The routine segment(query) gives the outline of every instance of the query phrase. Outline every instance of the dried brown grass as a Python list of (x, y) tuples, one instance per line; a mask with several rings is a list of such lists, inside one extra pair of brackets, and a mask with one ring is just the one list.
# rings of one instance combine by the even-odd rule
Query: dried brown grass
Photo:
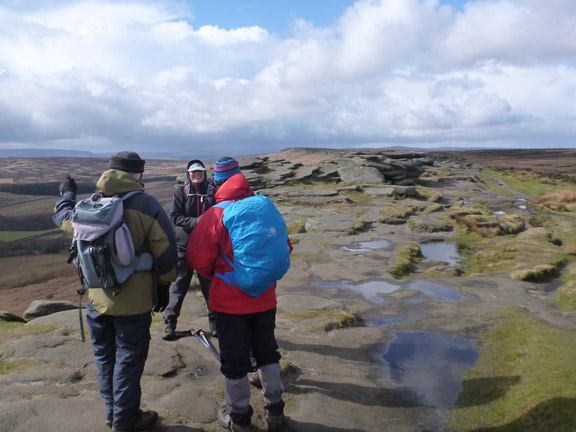
[(539, 198), (538, 203), (543, 207), (545, 207), (555, 211), (572, 211), (576, 210), (576, 195), (573, 191), (567, 190), (561, 190), (548, 193)]

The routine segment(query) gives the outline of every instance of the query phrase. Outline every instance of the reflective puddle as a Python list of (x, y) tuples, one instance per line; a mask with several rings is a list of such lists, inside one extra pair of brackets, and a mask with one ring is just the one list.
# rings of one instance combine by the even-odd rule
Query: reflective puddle
[(520, 198), (515, 200), (514, 201), (514, 205), (519, 209), (523, 210), (527, 210), (526, 201), (525, 199)]
[(462, 387), (461, 376), (467, 370), (473, 367), (480, 354), (475, 347), (476, 340), (448, 334), (414, 331), (416, 332), (395, 332), (395, 340), (389, 344), (388, 349), (380, 358), (382, 365), (388, 368), (388, 375), (395, 384), (413, 391), (426, 404), (445, 412), (452, 408)]
[(390, 248), (393, 244), (389, 241), (384, 239), (375, 240), (364, 242), (358, 242), (356, 247), (343, 247), (343, 249), (347, 251), (358, 252), (367, 252), (375, 250), (386, 249)]
[[(418, 404), (434, 408), (436, 415), (429, 421), (444, 423), (448, 412), (453, 407), (462, 388), (462, 374), (474, 366), (479, 354), (475, 347), (476, 340), (443, 333), (419, 331), (395, 331), (392, 342), (382, 344), (370, 353), (373, 378), (378, 385), (389, 387), (391, 382)], [(335, 282), (315, 282), (320, 287), (332, 287), (358, 294), (377, 306), (365, 312), (364, 318), (368, 325), (377, 327), (416, 321), (426, 318), (429, 300), (440, 302), (457, 302), (465, 300), (465, 297), (455, 292), (454, 288), (448, 285), (428, 280), (414, 280), (396, 283), (376, 279), (356, 284), (346, 280)]]
[(377, 327), (394, 324), (399, 324), (403, 323), (412, 322), (425, 318), (425, 314), (414, 311), (414, 312), (411, 311), (401, 316), (392, 316), (381, 318), (376, 318), (369, 321), (369, 326)]
[(458, 252), (455, 244), (444, 241), (433, 241), (421, 244), (420, 247), (422, 254), (424, 258), (423, 262), (436, 261), (446, 262), (449, 265), (457, 265), (461, 257)]
[(365, 299), (373, 303), (380, 304), (385, 303), (385, 295), (399, 290), (401, 286), (382, 281), (373, 280), (356, 284), (349, 283), (345, 281), (328, 283), (324, 282), (314, 282), (320, 286), (328, 286), (341, 288), (363, 295)]
[[(316, 281), (315, 284), (321, 287), (335, 287), (353, 292), (359, 294), (372, 303), (379, 304), (383, 304), (386, 300), (386, 295), (402, 290), (412, 290), (417, 291), (423, 294), (427, 297), (431, 297), (434, 301), (443, 302), (458, 302), (463, 301), (465, 297), (456, 293), (454, 288), (448, 285), (426, 280), (413, 280), (404, 285), (395, 284), (380, 280), (373, 280), (355, 284), (344, 280), (339, 282), (330, 282)], [(419, 298), (406, 300), (409, 302), (420, 302), (426, 299)]]
[(457, 294), (453, 287), (447, 285), (434, 282), (427, 280), (416, 280), (408, 283), (408, 288), (411, 289), (416, 290), (428, 296), (433, 297), (435, 301), (442, 302), (459, 302), (464, 300), (464, 296)]

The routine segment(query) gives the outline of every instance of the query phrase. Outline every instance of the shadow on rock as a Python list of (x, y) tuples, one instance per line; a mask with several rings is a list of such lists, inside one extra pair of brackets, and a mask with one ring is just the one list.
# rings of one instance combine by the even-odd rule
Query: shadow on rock
[(560, 397), (550, 399), (539, 404), (530, 410), (524, 415), (516, 420), (505, 425), (494, 427), (474, 429), (472, 432), (516, 432), (520, 431), (543, 432), (553, 431), (556, 432), (570, 432), (576, 430), (576, 420), (573, 414), (576, 398), (571, 398)]
[(279, 339), (278, 342), (282, 349), (289, 351), (297, 351), (308, 352), (326, 356), (332, 356), (347, 360), (358, 361), (364, 361), (367, 363), (371, 363), (365, 353), (374, 345), (368, 344), (352, 348), (347, 348), (336, 346), (313, 344), (299, 344)]
[(510, 389), (520, 381), (521, 376), (500, 376), (498, 377), (492, 377), (468, 379), (462, 381), (463, 388), (455, 405), (463, 408), (480, 405), (483, 405), (498, 399), (505, 395)]
[(361, 386), (353, 384), (324, 382), (306, 379), (299, 379), (295, 384), (290, 387), (290, 392), (297, 394), (304, 394), (316, 392), (327, 396), (336, 399), (353, 402), (366, 406), (379, 406), (403, 408), (425, 407), (429, 405), (424, 404), (416, 398), (411, 390), (404, 388), (397, 388), (391, 389)]
[(205, 430), (206, 429), (201, 429), (190, 427), (180, 425), (178, 426), (164, 426), (158, 425), (153, 429), (159, 432), (204, 432)]
[(308, 432), (306, 431), (315, 432), (362, 432), (365, 430), (357, 429), (348, 429), (336, 428), (332, 426), (326, 426), (315, 423), (310, 423), (288, 420), (284, 426), (284, 431), (289, 432)]

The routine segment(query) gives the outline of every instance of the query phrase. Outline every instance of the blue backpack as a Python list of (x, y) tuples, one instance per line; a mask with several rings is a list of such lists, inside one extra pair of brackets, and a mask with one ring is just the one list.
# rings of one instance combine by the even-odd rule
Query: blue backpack
[(288, 235), (284, 219), (272, 201), (263, 195), (257, 195), (234, 202), (224, 201), (215, 206), (224, 209), (223, 218), (223, 224), (228, 229), (232, 243), (233, 255), (233, 260), (227, 258), (221, 250), (220, 253), (235, 270), (223, 274), (219, 273), (214, 274), (228, 284), (235, 285), (251, 296), (257, 297), (284, 276), (290, 267), (290, 249), (288, 243)]

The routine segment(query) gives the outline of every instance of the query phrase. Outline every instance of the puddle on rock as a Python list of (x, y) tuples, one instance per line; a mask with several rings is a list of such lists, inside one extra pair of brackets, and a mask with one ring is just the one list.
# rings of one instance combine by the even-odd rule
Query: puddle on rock
[(430, 332), (415, 332), (396, 332), (394, 341), (390, 343), (387, 350), (378, 361), (388, 368), (388, 375), (396, 385), (409, 389), (418, 395), (423, 402), (434, 407), (444, 414), (453, 407), (458, 395), (462, 388), (461, 376), (467, 370), (473, 367), (480, 354), (475, 347), (475, 339), (468, 339), (455, 335)]
[(389, 241), (384, 239), (378, 239), (370, 241), (362, 242), (358, 242), (356, 247), (343, 247), (344, 250), (354, 252), (367, 252), (375, 250), (386, 249), (390, 248), (393, 244)]
[[(322, 287), (334, 287), (351, 291), (363, 295), (366, 300), (372, 303), (379, 304), (384, 304), (386, 301), (386, 295), (404, 289), (417, 291), (429, 297), (433, 297), (434, 301), (443, 302), (458, 302), (462, 301), (466, 298), (456, 293), (454, 288), (448, 285), (443, 284), (426, 280), (414, 280), (409, 282), (405, 286), (393, 284), (385, 281), (377, 280), (372, 280), (355, 284), (345, 280), (338, 282), (330, 282), (316, 281), (315, 285)], [(403, 301), (410, 303), (421, 303), (423, 298), (411, 298)]]
[(385, 302), (384, 295), (394, 292), (400, 289), (401, 285), (396, 285), (383, 281), (373, 280), (356, 284), (347, 283), (347, 281), (336, 282), (332, 283), (320, 282), (318, 281), (314, 283), (320, 286), (331, 286), (340, 288), (350, 290), (363, 295), (365, 299), (373, 303), (381, 304)]
[(425, 318), (424, 314), (420, 313), (413, 311), (415, 312), (409, 312), (401, 316), (390, 316), (379, 318), (374, 319), (369, 321), (369, 326), (378, 327), (394, 324), (398, 324), (412, 322)]
[(435, 301), (442, 302), (459, 302), (465, 299), (464, 297), (456, 293), (453, 287), (428, 280), (415, 280), (408, 283), (408, 288), (411, 289), (416, 290), (428, 296), (434, 297)]
[(440, 261), (448, 263), (448, 265), (457, 265), (461, 255), (458, 252), (455, 244), (444, 241), (431, 241), (421, 244), (420, 247), (421, 251), (424, 258), (423, 262), (436, 261)]

